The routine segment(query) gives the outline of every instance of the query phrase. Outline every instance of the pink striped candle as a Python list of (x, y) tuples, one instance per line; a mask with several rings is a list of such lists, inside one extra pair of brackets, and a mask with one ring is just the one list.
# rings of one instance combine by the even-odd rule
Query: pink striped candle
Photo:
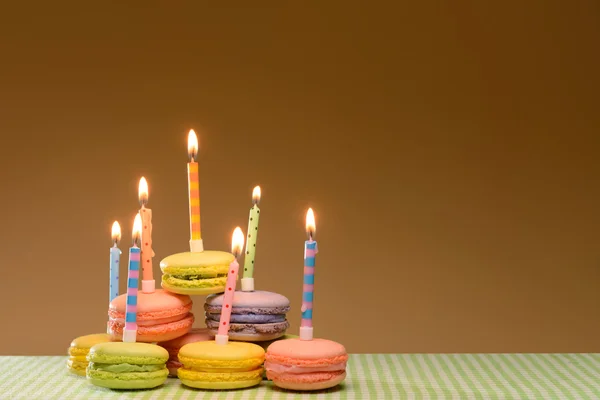
[(139, 275), (140, 257), (141, 250), (139, 246), (141, 240), (142, 222), (139, 212), (135, 217), (133, 229), (133, 244), (129, 251), (128, 277), (127, 288), (127, 296), (125, 322), (125, 326), (123, 332), (123, 342), (135, 342), (137, 333), (137, 302)]
[(233, 233), (232, 240), (232, 252), (235, 257), (229, 268), (221, 311), (218, 333), (215, 337), (216, 344), (228, 344), (228, 333), (230, 325), (230, 319), (234, 295), (238, 276), (239, 266), (237, 259), (241, 254), (244, 244), (244, 236), (240, 227), (236, 227)]
[(300, 333), (301, 340), (312, 340), (313, 336), (313, 325), (312, 321), (313, 315), (314, 285), (314, 280), (316, 253), (318, 253), (317, 242), (312, 239), (315, 232), (316, 227), (314, 215), (312, 208), (309, 208), (306, 218), (306, 230), (310, 240), (305, 241), (304, 263), (303, 293), (301, 310), (302, 314)]

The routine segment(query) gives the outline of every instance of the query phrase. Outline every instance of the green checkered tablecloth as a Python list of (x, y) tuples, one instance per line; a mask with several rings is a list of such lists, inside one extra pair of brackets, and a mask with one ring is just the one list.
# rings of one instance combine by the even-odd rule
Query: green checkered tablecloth
[(357, 354), (352, 354), (348, 363), (348, 375), (345, 384), (335, 389), (310, 394), (289, 392), (273, 387), (271, 383), (265, 381), (256, 388), (231, 391), (203, 391), (190, 389), (181, 385), (178, 379), (169, 379), (164, 386), (151, 390), (129, 391), (115, 391), (96, 387), (87, 383), (85, 378), (68, 373), (66, 369), (66, 356), (27, 357), (17, 356), (0, 357), (0, 399), (222, 399), (407, 399), (600, 399), (600, 354)]

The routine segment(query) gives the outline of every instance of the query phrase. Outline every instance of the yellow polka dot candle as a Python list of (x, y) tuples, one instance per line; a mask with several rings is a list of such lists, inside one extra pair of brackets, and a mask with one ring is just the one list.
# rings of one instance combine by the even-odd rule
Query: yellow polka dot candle
[(187, 165), (188, 177), (189, 212), (190, 224), (190, 251), (195, 252), (199, 252), (203, 251), (203, 245), (201, 236), (200, 205), (199, 178), (199, 167), (196, 158), (198, 154), (198, 140), (196, 134), (192, 128), (188, 135), (188, 151), (189, 161)]

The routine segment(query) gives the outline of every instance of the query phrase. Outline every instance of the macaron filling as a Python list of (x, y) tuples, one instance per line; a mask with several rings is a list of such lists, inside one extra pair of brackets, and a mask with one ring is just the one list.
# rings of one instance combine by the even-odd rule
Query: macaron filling
[(189, 288), (203, 288), (224, 287), (226, 283), (227, 273), (222, 274), (218, 274), (214, 277), (210, 278), (205, 278), (198, 275), (172, 275), (165, 272), (162, 277), (162, 282), (174, 287)]
[(151, 365), (145, 364), (132, 364), (128, 363), (114, 364), (106, 364), (102, 363), (90, 362), (88, 366), (90, 370), (101, 371), (116, 373), (143, 372), (153, 372), (162, 370), (165, 368), (165, 364), (155, 364)]

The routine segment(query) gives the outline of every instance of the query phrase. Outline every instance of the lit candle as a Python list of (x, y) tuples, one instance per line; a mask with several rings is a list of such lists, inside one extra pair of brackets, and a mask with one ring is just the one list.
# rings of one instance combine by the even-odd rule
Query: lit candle
[(253, 190), (252, 197), (252, 201), (253, 205), (250, 210), (247, 235), (246, 250), (245, 254), (243, 279), (241, 281), (242, 291), (254, 291), (254, 280), (253, 275), (256, 250), (256, 245), (260, 212), (258, 205), (261, 198), (261, 191), (260, 186), (256, 186)]
[(306, 230), (309, 240), (305, 241), (303, 293), (301, 310), (302, 314), (300, 333), (300, 340), (312, 340), (313, 336), (313, 323), (312, 325), (313, 309), (314, 279), (315, 263), (315, 256), (318, 251), (317, 242), (313, 240), (316, 228), (315, 219), (312, 208), (309, 208), (306, 217)]
[(119, 223), (115, 221), (112, 226), (112, 230), (111, 234), (113, 245), (110, 249), (110, 277), (109, 298), (109, 302), (119, 295), (119, 266), (121, 251), (118, 247), (121, 237), (121, 231)]
[(137, 302), (139, 275), (140, 257), (141, 251), (139, 247), (141, 242), (142, 222), (139, 212), (135, 218), (133, 226), (132, 238), (133, 244), (129, 251), (128, 279), (127, 286), (127, 296), (125, 320), (125, 326), (123, 332), (123, 342), (135, 342), (137, 333)]
[(153, 293), (155, 290), (155, 282), (153, 278), (152, 259), (154, 256), (154, 252), (152, 246), (152, 210), (146, 207), (149, 197), (148, 185), (146, 180), (143, 176), (140, 180), (138, 190), (138, 197), (141, 208), (139, 212), (142, 220), (142, 234), (144, 241), (141, 245), (142, 280), (142, 292), (147, 293)]
[(224, 293), (223, 302), (219, 324), (218, 333), (215, 337), (216, 344), (228, 344), (228, 332), (230, 324), (230, 319), (234, 294), (236, 287), (236, 283), (239, 267), (237, 260), (241, 253), (244, 245), (244, 236), (240, 228), (238, 226), (234, 231), (232, 237), (232, 253), (235, 257), (231, 264), (230, 263), (226, 284), (226, 288)]
[(189, 161), (187, 165), (188, 175), (188, 187), (190, 230), (190, 251), (195, 252), (200, 252), (204, 250), (201, 235), (200, 210), (199, 176), (199, 169), (196, 160), (198, 153), (198, 139), (193, 129), (189, 131), (188, 138), (188, 151)]

